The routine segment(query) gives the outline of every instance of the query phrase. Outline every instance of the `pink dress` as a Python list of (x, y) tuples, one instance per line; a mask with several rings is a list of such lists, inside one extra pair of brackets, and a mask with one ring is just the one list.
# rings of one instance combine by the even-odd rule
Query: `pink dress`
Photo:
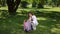
[(31, 23), (27, 21), (27, 22), (24, 23), (24, 31), (26, 28), (27, 31), (31, 30)]

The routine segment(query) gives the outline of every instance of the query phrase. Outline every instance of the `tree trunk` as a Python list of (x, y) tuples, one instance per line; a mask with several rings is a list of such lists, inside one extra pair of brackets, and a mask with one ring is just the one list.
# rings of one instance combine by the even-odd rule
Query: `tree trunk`
[(7, 0), (8, 10), (9, 14), (12, 15), (16, 15), (16, 10), (17, 10), (21, 0), (16, 0), (14, 3), (14, 0)]

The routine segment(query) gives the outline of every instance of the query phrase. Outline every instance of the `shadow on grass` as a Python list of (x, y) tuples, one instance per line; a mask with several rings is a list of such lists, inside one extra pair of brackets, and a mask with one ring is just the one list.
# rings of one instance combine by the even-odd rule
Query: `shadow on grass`
[(7, 29), (3, 30), (0, 30), (0, 34), (11, 34), (10, 31), (11, 30), (5, 30)]
[[(50, 12), (44, 11), (46, 12), (40, 11), (36, 11), (34, 12), (37, 17), (38, 18), (42, 17), (45, 18), (46, 18), (46, 20), (42, 20), (40, 19), (38, 20), (39, 24), (37, 27), (37, 30), (35, 31), (33, 31), (29, 33), (25, 33), (23, 30), (23, 23), (24, 19), (27, 19), (27, 12), (25, 11), (20, 13), (16, 13), (18, 14), (14, 16), (13, 14), (13, 16), (9, 16), (8, 12), (6, 11), (8, 10), (0, 10), (0, 33), (3, 34), (55, 34), (56, 32), (53, 33), (51, 30), (53, 28), (59, 28), (60, 25), (56, 25), (59, 24), (60, 24), (60, 12), (54, 11), (48, 11)], [(59, 32), (59, 31), (58, 30), (58, 32)]]
[(39, 16), (42, 17), (46, 17), (54, 19), (59, 19), (60, 17), (60, 12), (54, 11), (43, 11), (39, 12), (41, 11), (36, 11), (35, 13), (39, 18)]

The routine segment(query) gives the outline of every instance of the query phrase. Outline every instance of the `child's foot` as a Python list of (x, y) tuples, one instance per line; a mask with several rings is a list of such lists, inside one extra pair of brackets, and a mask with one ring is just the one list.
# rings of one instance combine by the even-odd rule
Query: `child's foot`
[(31, 30), (27, 31), (30, 32), (31, 32)]

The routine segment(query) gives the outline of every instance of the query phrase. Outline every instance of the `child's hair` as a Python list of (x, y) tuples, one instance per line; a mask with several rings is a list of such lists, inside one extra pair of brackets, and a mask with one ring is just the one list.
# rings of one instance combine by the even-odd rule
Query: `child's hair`
[(33, 16), (33, 13), (32, 12), (28, 12), (28, 14), (32, 14)]
[(28, 11), (28, 17), (29, 19), (29, 14), (33, 14), (32, 15), (34, 14), (30, 11), (29, 13)]

